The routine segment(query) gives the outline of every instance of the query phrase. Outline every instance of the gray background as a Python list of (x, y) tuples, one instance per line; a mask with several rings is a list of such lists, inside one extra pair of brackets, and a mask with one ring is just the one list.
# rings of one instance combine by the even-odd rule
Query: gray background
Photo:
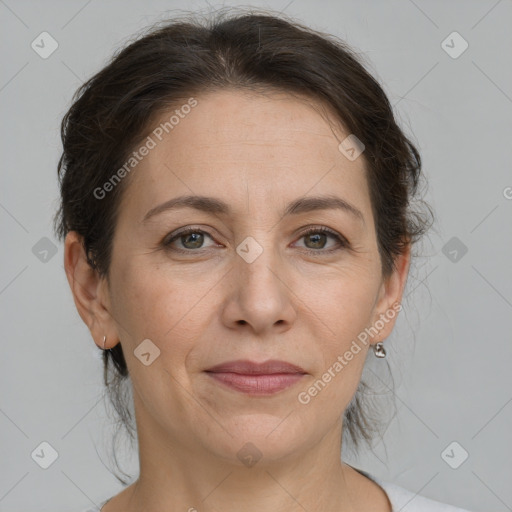
[[(512, 398), (510, 321), (512, 317), (511, 242), (512, 182), (511, 163), (512, 67), (512, 4), (511, 0), (451, 1), (340, 1), (276, 0), (251, 4), (286, 12), (314, 28), (342, 37), (366, 55), (370, 67), (384, 85), (400, 119), (421, 150), (429, 185), (426, 197), (436, 211), (438, 224), (421, 246), (409, 280), (402, 314), (386, 348), (396, 384), (397, 415), (385, 433), (385, 441), (357, 458), (344, 453), (345, 461), (420, 494), (476, 511), (512, 511)], [(0, 141), (2, 161), (0, 207), (2, 238), (0, 293), (3, 356), (0, 360), (0, 465), (0, 511), (78, 511), (122, 490), (108, 470), (112, 428), (103, 397), (101, 364), (92, 338), (75, 310), (63, 268), (63, 249), (53, 236), (50, 221), (57, 204), (56, 166), (60, 153), (59, 123), (77, 86), (106, 63), (106, 59), (134, 33), (163, 16), (168, 9), (210, 9), (203, 1), (28, 1), (0, 0), (2, 71), (0, 82), (0, 106), (4, 127)], [(42, 31), (48, 31), (60, 46), (51, 56), (43, 60), (30, 46)], [(45, 440), (59, 453), (50, 468), (42, 470), (30, 455)], [(447, 54), (440, 43), (456, 30), (470, 45), (457, 59)], [(470, 457), (456, 470), (449, 466), (441, 454), (455, 440), (458, 444), (449, 454), (454, 465), (466, 449)], [(372, 375), (387, 375), (373, 356), (369, 362)], [(127, 453), (124, 468), (135, 471), (137, 459)], [(460, 49), (460, 40), (449, 44)]]

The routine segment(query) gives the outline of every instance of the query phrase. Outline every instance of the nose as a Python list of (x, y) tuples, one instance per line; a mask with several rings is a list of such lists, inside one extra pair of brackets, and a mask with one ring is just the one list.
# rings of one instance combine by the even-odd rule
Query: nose
[[(296, 298), (292, 291), (293, 285), (279, 256), (269, 248), (265, 248), (253, 262), (251, 258), (245, 258), (236, 253), (234, 261), (234, 268), (225, 276), (229, 281), (227, 288), (229, 291), (222, 312), (222, 320), (225, 325), (232, 329), (244, 328), (258, 335), (281, 333), (291, 328), (296, 317), (296, 312), (293, 303)], [(255, 250), (253, 245), (250, 250)]]

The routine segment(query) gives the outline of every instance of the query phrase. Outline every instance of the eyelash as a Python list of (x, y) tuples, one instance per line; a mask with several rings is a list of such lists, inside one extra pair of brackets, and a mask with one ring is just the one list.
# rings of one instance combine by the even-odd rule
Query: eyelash
[[(305, 248), (304, 250), (310, 254), (318, 255), (325, 254), (329, 254), (336, 251), (350, 247), (349, 241), (336, 232), (326, 227), (311, 227), (300, 234), (299, 239), (311, 234), (327, 234), (334, 238), (338, 242), (338, 246), (330, 249), (309, 249)], [(214, 239), (209, 233), (199, 228), (189, 227), (175, 234), (170, 238), (162, 243), (165, 249), (171, 250), (176, 252), (187, 253), (200, 252), (203, 248), (195, 249), (184, 249), (172, 248), (171, 245), (174, 241), (185, 235), (193, 233), (200, 233), (208, 235), (210, 238)]]

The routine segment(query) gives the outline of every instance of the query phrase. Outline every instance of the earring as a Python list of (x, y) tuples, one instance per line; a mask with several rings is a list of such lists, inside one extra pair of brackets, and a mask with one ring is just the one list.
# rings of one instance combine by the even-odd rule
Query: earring
[(385, 358), (386, 356), (386, 352), (384, 348), (384, 346), (382, 342), (379, 342), (373, 346), (374, 353), (377, 358)]
[[(107, 335), (104, 335), (103, 340), (103, 350), (105, 350), (106, 336)], [(110, 350), (109, 348), (108, 350)]]

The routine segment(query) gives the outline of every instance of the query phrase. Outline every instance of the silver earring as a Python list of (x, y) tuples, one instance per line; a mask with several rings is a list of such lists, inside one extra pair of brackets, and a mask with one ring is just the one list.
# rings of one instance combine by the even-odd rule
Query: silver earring
[(385, 358), (386, 356), (386, 352), (384, 348), (384, 346), (382, 342), (379, 342), (373, 346), (374, 353), (377, 358)]
[(106, 336), (107, 335), (104, 335), (103, 340), (103, 350), (105, 350)]

